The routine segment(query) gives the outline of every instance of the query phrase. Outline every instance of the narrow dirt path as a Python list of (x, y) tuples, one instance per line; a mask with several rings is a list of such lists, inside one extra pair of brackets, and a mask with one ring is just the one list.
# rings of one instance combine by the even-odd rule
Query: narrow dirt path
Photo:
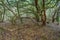
[(55, 23), (50, 23), (46, 25), (56, 31), (60, 31), (60, 24), (58, 25)]

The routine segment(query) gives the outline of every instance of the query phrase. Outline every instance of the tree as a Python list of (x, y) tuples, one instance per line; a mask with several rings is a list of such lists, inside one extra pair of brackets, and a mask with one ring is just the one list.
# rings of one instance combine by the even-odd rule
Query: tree
[(42, 16), (41, 20), (42, 18), (42, 24), (45, 25), (46, 25), (46, 14), (45, 10), (46, 12), (45, 7), (45, 0), (42, 0), (42, 5), (43, 3), (42, 7), (43, 5)]
[[(53, 23), (56, 19), (56, 21), (59, 22), (59, 15), (58, 10), (59, 12), (59, 6), (58, 8), (59, 5), (58, 4), (59, 0), (56, 0), (55, 7), (54, 15), (52, 17), (52, 21)], [(56, 15), (56, 18), (55, 17)]]
[(37, 11), (36, 14), (36, 18), (37, 22), (41, 21), (39, 19), (39, 9), (38, 4), (38, 0), (35, 0), (35, 4), (36, 10)]

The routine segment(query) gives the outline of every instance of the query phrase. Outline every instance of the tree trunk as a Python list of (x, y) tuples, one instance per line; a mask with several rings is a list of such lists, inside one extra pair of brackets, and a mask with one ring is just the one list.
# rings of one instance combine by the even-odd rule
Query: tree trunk
[(38, 15), (39, 11), (38, 4), (38, 0), (35, 0), (35, 6), (37, 11), (36, 16), (36, 21), (39, 22), (39, 13)]
[(55, 20), (54, 16), (55, 18), (56, 13), (54, 13), (54, 15), (52, 17), (52, 22), (53, 24)]
[(45, 0), (42, 0), (43, 6), (42, 17), (42, 25), (46, 25), (46, 16), (45, 5)]
[(5, 7), (3, 5), (4, 11), (2, 19), (2, 23), (4, 21), (5, 9)]
[(17, 7), (18, 17), (22, 24), (22, 19), (20, 14), (19, 11), (19, 1), (17, 1), (16, 5), (17, 3)]

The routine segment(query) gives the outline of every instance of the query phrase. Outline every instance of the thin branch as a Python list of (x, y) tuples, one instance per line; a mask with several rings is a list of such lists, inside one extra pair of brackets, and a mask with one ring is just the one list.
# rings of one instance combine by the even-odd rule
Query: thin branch
[(6, 8), (10, 11), (16, 16), (15, 12), (12, 11), (14, 10), (11, 10), (6, 4), (5, 5), (3, 1), (1, 1)]

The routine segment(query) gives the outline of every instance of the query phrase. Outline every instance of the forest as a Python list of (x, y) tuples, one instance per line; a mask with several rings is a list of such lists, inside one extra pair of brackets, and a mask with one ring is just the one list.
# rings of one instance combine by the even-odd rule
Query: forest
[(60, 40), (60, 0), (0, 0), (0, 40)]

